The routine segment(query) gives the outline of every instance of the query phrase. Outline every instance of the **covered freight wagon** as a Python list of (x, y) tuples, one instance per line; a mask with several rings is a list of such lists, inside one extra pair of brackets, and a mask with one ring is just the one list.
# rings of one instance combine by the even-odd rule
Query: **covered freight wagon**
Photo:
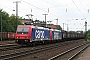
[(0, 31), (0, 39), (2, 36), (2, 40), (11, 40), (15, 39), (15, 33), (11, 32), (3, 32), (1, 33)]

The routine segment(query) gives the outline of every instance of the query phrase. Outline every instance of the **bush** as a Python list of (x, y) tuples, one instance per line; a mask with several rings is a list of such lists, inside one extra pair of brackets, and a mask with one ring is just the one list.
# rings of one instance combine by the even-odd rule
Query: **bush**
[(90, 40), (90, 33), (87, 34), (87, 39)]

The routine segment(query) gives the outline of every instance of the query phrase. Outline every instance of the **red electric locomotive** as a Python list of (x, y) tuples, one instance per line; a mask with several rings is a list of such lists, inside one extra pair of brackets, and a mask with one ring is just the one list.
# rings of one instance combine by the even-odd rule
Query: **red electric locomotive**
[(26, 43), (26, 44), (29, 43), (33, 43), (40, 42), (38, 43), (43, 42), (51, 42), (53, 39), (53, 41), (61, 39), (60, 40), (62, 39), (62, 34), (60, 30), (52, 29), (41, 27), (29, 25), (20, 25), (17, 27), (16, 36), (15, 38), (17, 43), (21, 44)]

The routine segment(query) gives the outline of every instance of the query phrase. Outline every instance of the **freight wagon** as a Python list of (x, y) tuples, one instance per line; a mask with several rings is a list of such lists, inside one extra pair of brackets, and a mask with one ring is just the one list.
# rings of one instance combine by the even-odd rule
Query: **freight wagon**
[(15, 33), (11, 32), (2, 32), (2, 36), (1, 33), (0, 31), (0, 39), (2, 37), (2, 40), (14, 40), (15, 38)]

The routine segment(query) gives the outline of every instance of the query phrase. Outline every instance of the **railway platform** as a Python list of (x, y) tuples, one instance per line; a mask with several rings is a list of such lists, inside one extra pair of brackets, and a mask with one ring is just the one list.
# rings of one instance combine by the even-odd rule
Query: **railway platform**
[(90, 45), (88, 48), (81, 53), (77, 59), (78, 60), (90, 60)]

